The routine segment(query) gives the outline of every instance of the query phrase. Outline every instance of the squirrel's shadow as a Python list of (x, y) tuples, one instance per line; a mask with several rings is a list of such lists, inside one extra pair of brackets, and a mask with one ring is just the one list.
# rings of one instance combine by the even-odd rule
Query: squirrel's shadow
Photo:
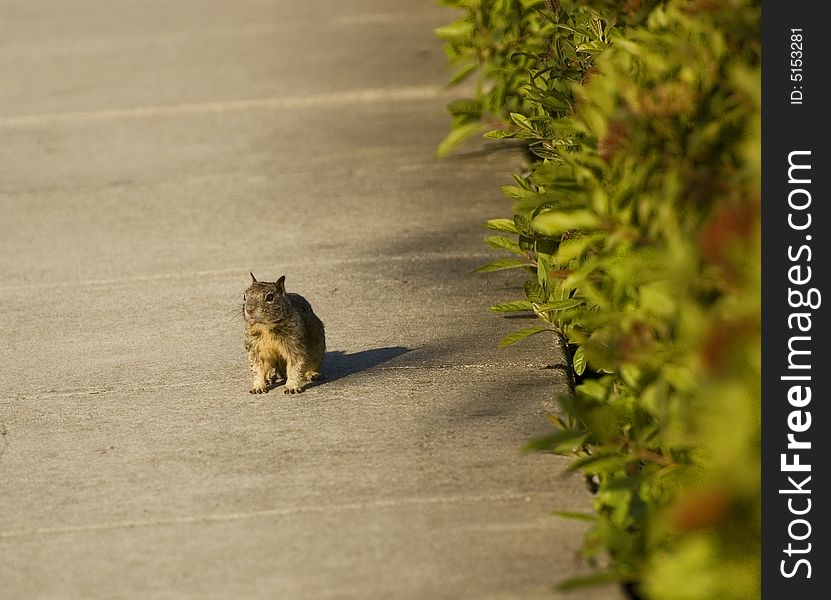
[(324, 384), (332, 382), (355, 373), (363, 371), (387, 362), (410, 351), (408, 348), (397, 346), (391, 347), (375, 348), (352, 353), (348, 353), (341, 351), (326, 351), (323, 366), (324, 379), (319, 383)]

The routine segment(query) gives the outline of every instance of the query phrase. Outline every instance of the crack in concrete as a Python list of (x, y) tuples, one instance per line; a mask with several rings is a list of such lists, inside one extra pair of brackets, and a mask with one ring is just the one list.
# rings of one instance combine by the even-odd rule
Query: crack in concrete
[[(0, 293), (45, 289), (81, 287), (89, 287), (176, 280), (188, 277), (198, 278), (220, 276), (237, 276), (244, 280), (243, 275), (247, 276), (247, 272), (242, 271), (238, 268), (219, 269), (190, 271), (181, 271), (148, 275), (136, 275), (132, 276), (70, 281), (38, 282), (10, 285), (0, 285)], [(490, 260), (495, 255), (487, 251), (474, 251), (470, 252), (427, 252), (402, 255), (366, 256), (327, 259), (326, 264), (333, 265), (368, 264), (399, 262), (418, 262), (428, 260), (442, 261), (477, 260)], [(297, 260), (294, 264), (302, 266), (303, 261)]]
[(262, 518), (280, 518), (306, 514), (337, 513), (403, 507), (431, 506), (447, 504), (491, 502), (529, 502), (536, 500), (552, 501), (556, 494), (550, 493), (529, 492), (525, 493), (513, 492), (514, 493), (392, 498), (363, 502), (310, 506), (279, 508), (242, 512), (182, 516), (166, 518), (117, 521), (58, 527), (40, 527), (28, 529), (0, 531), (0, 540), (42, 536), (138, 528), (195, 524), (208, 524), (230, 522)]
[(6, 426), (0, 421), (0, 464), (4, 456), (8, 447), (8, 430)]
[(221, 113), (259, 111), (283, 111), (305, 109), (312, 107), (340, 107), (352, 105), (434, 100), (441, 97), (439, 87), (433, 85), (351, 90), (292, 96), (258, 98), (219, 102), (187, 103), (170, 105), (48, 113), (0, 117), (0, 129), (5, 129), (50, 126), (54, 125), (191, 115), (205, 115)]
[[(42, 399), (105, 394), (120, 392), (126, 392), (130, 393), (163, 390), (198, 388), (204, 386), (214, 386), (228, 384), (240, 385), (242, 390), (243, 386), (238, 379), (218, 379), (186, 382), (166, 383), (127, 387), (87, 388), (63, 390), (49, 390), (32, 393), (21, 393), (0, 398), (5, 401), (35, 400)], [(368, 367), (360, 372), (381, 371), (395, 372), (400, 371), (421, 371), (425, 372), (434, 371), (461, 370), (487, 370), (503, 372), (505, 369), (540, 370), (547, 368), (538, 364), (512, 362), (510, 363), (431, 364), (413, 365), (383, 366)], [(359, 373), (349, 373), (351, 377)]]

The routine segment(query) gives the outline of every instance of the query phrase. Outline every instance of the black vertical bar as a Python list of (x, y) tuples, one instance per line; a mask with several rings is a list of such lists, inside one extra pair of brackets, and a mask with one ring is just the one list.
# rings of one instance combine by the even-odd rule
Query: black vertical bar
[(825, 3), (805, 0), (786, 2), (769, 0), (762, 5), (762, 190), (763, 296), (762, 361), (762, 599), (797, 598), (807, 600), (826, 598), (831, 594), (828, 527), (829, 495), (823, 492), (831, 481), (828, 470), (830, 430), (828, 380), (831, 364), (825, 364), (824, 347), (831, 344), (825, 300), (831, 303), (827, 281), (831, 232), (826, 208), (831, 172), (827, 151), (831, 117), (831, 99), (827, 92), (829, 32), (821, 13)]

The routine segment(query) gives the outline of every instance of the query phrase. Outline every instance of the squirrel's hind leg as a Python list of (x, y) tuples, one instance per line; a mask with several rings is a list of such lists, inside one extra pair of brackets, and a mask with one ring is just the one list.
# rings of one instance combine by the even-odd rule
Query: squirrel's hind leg
[(325, 352), (325, 346), (323, 346), (312, 357), (307, 364), (304, 375), (307, 381), (312, 382), (319, 381), (325, 378), (322, 372), (322, 368), (323, 356)]
[(304, 362), (300, 360), (289, 360), (286, 367), (287, 377), (284, 393), (289, 394), (294, 394), (301, 393), (309, 381), (306, 376), (306, 370)]

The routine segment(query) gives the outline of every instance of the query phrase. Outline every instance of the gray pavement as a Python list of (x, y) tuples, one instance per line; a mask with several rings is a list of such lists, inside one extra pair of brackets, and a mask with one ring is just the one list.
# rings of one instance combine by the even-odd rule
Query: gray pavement
[[(549, 516), (551, 510), (587, 510), (591, 502), (579, 478), (562, 478), (562, 459), (519, 452), (525, 440), (549, 430), (545, 420), (564, 382), (544, 364), (557, 360), (545, 336), (502, 351), (495, 346), (501, 336), (524, 323), (487, 314), (487, 305), (519, 295), (517, 275), (472, 276), (470, 270), (494, 257), (482, 243), (482, 221), (509, 209), (497, 187), (509, 182), (511, 157), (503, 152), (436, 161), (432, 153), (446, 130), (443, 55), (430, 30), (454, 16), (430, 1), (374, 0), (305, 3), (269, 0), (84, 0), (4, 0), (0, 6), (0, 407), (0, 598), (414, 598), (534, 598), (617, 599), (613, 586), (564, 595), (552, 590), (556, 581), (588, 571), (577, 557), (584, 526)], [(287, 288), (307, 296), (328, 328), (327, 380), (299, 396), (249, 395), (239, 307), (250, 269), (262, 280), (287, 275)]]

